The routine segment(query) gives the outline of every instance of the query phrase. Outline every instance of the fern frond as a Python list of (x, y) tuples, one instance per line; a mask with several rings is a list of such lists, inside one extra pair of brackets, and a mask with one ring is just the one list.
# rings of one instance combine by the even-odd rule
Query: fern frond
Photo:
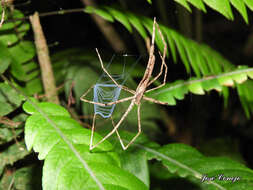
[[(241, 14), (245, 22), (248, 24), (248, 16), (246, 7), (253, 11), (253, 1), (249, 0), (223, 0), (219, 1), (209, 0), (173, 0), (178, 3), (184, 7), (190, 12), (192, 12), (192, 10), (190, 6), (190, 4), (198, 9), (204, 11), (202, 12), (206, 12), (206, 9), (204, 3), (211, 8), (216, 11), (225, 16), (227, 19), (232, 20), (234, 19), (233, 13), (232, 12), (231, 5)], [(149, 3), (151, 2), (149, 1), (148, 1)]]
[[(159, 24), (166, 41), (167, 42), (174, 62), (177, 63), (177, 50), (187, 72), (190, 73), (191, 68), (199, 79), (202, 76), (218, 75), (233, 71), (236, 69), (234, 65), (220, 54), (208, 46), (204, 44), (200, 44), (192, 40), (185, 37), (174, 30), (167, 27), (161, 24)], [(117, 9), (104, 6), (98, 8), (92, 7), (88, 7), (86, 12), (90, 13), (94, 13), (99, 15), (106, 19), (108, 16), (103, 15), (105, 10), (108, 10), (106, 14), (110, 13), (113, 18), (120, 21), (122, 23), (127, 21), (139, 32), (141, 36), (145, 39), (147, 38), (147, 34), (146, 29), (151, 35), (153, 21), (148, 18), (143, 16), (139, 16), (129, 12), (125, 12), (120, 10), (120, 12), (124, 12), (124, 16), (117, 17), (116, 13)], [(248, 118), (251, 111), (249, 110), (253, 110), (253, 105), (250, 104), (250, 96), (244, 96), (244, 98), (240, 97), (241, 102), (247, 116)], [(239, 95), (250, 90), (252, 88), (249, 84), (247, 85), (236, 85), (237, 90), (240, 86)], [(155, 42), (161, 52), (163, 50), (163, 45), (160, 37), (157, 31)], [(225, 106), (227, 101), (228, 96), (228, 92), (227, 88), (223, 87), (222, 89), (222, 93), (225, 99)], [(168, 96), (170, 104), (175, 104), (175, 99)], [(253, 3), (247, 2), (247, 5), (251, 5)], [(104, 11), (98, 11), (96, 10), (104, 10)], [(122, 18), (125, 21), (121, 21)], [(114, 13), (112, 14), (112, 10)]]
[[(5, 23), (0, 29), (0, 51), (2, 52), (4, 51), (5, 56), (2, 54), (0, 54), (0, 59), (10, 60), (10, 70), (12, 77), (21, 81), (25, 83), (25, 85), (21, 86), (17, 83), (15, 84), (18, 86), (28, 95), (32, 95), (38, 93), (42, 91), (42, 86), (41, 82), (39, 78), (39, 69), (38, 64), (34, 62), (35, 52), (35, 48), (32, 42), (23, 40), (22, 37), (30, 30), (30, 26), (27, 22), (20, 20), (16, 20), (18, 21)], [(12, 11), (14, 12), (8, 12), (7, 18), (16, 19), (21, 19), (24, 17), (23, 13), (17, 10)], [(5, 58), (8, 54), (8, 59)]]
[(151, 97), (161, 101), (166, 102), (170, 105), (176, 105), (176, 99), (180, 100), (184, 99), (184, 95), (190, 92), (194, 94), (200, 95), (204, 95), (206, 91), (215, 90), (222, 91), (224, 86), (231, 87), (236, 86), (241, 101), (246, 114), (248, 118), (253, 112), (253, 106), (252, 102), (251, 91), (253, 86), (252, 83), (248, 84), (243, 84), (245, 81), (250, 82), (247, 78), (253, 79), (253, 68), (247, 68), (246, 66), (242, 66), (230, 72), (225, 72), (221, 74), (217, 75), (209, 76), (201, 78), (192, 78), (188, 81), (184, 81), (180, 80), (173, 83), (167, 84), (163, 87), (157, 90), (147, 93), (147, 95)]
[[(174, 62), (177, 62), (177, 56), (176, 51), (178, 51), (181, 59), (185, 66), (187, 72), (189, 73), (192, 67), (195, 74), (199, 77), (205, 75), (210, 75), (222, 73), (223, 71), (227, 71), (231, 70), (234, 66), (227, 60), (221, 55), (217, 52), (213, 50), (208, 46), (204, 44), (199, 44), (192, 40), (185, 37), (174, 30), (167, 27), (161, 24), (159, 24), (166, 41), (168, 43)], [(115, 19), (122, 23), (126, 23), (127, 20), (140, 34), (145, 40), (148, 36), (146, 30), (151, 34), (152, 32), (152, 27), (153, 23), (152, 19), (143, 16), (139, 16), (129, 12), (120, 11), (116, 9), (111, 7), (104, 6), (99, 8), (91, 7), (87, 7), (85, 12), (98, 14), (109, 21), (113, 21), (110, 19), (106, 19), (109, 17), (104, 15), (106, 9), (106, 15), (109, 14)], [(156, 39), (156, 43), (161, 52), (163, 50), (163, 44), (158, 32), (157, 31)], [(125, 13), (119, 16), (115, 13), (117, 12)], [(133, 29), (127, 29), (130, 31)], [(102, 10), (104, 11), (97, 11)]]

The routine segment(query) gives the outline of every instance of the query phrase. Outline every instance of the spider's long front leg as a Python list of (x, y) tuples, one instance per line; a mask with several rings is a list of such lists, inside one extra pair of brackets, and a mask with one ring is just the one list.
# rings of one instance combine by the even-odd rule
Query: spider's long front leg
[(163, 53), (163, 57), (159, 51), (159, 54), (162, 61), (162, 63), (159, 74), (152, 80), (148, 83), (148, 86), (152, 84), (153, 82), (159, 78), (163, 71), (163, 68), (165, 68), (165, 70), (163, 82), (162, 84), (154, 88), (150, 89), (145, 92), (147, 92), (160, 88), (166, 84), (167, 72), (167, 66), (165, 62), (166, 55), (167, 51), (167, 45), (165, 41), (162, 33), (160, 29), (158, 24), (156, 23), (160, 36), (164, 45)]
[(159, 78), (163, 71), (163, 65), (165, 69), (163, 82), (162, 84), (156, 87), (150, 89), (145, 92), (147, 92), (152, 91), (159, 88), (163, 87), (166, 83), (167, 73), (167, 66), (165, 62), (160, 53), (159, 51), (160, 56), (162, 59), (162, 63), (161, 68), (159, 73), (153, 80), (148, 83), (148, 86), (152, 84), (156, 79), (157, 81), (158, 76)]
[(96, 147), (108, 138), (118, 129), (120, 125), (124, 120), (132, 109), (135, 103), (135, 99), (133, 99), (128, 108), (121, 118), (120, 120), (116, 125), (112, 131), (106, 135), (103, 139), (93, 146), (94, 145), (90, 144), (90, 150), (94, 149)]
[(109, 73), (105, 68), (102, 60), (97, 48), (96, 49), (97, 55), (98, 55), (101, 66), (103, 70), (108, 76), (115, 84), (116, 86), (120, 88), (120, 86), (115, 80)]
[(132, 94), (135, 94), (135, 91), (124, 86), (118, 84), (115, 80), (106, 69), (103, 64), (103, 62), (97, 48), (96, 49), (97, 55), (98, 55), (101, 66), (103, 70), (114, 83), (117, 87), (121, 88), (126, 91)]

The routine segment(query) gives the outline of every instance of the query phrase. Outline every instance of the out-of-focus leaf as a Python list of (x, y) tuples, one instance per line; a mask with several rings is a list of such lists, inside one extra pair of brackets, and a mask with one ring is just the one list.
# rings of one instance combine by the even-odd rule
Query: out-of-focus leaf
[(3, 106), (0, 106), (0, 116), (3, 116), (8, 114), (13, 111), (21, 105), (22, 99), (20, 95), (12, 88), (7, 84), (4, 83), (0, 83), (0, 104)]
[(6, 149), (1, 152), (0, 157), (0, 174), (2, 174), (3, 170), (6, 165), (11, 165), (17, 161), (23, 158), (29, 154), (29, 153), (26, 149), (24, 142), (18, 142), (20, 143), (16, 143), (10, 146)]
[(35, 48), (32, 42), (28, 41), (21, 41), (21, 42), (14, 46), (8, 49), (13, 56), (17, 63), (20, 64), (24, 63), (32, 59), (35, 55)]
[(11, 62), (10, 54), (7, 47), (0, 41), (0, 74), (4, 73), (6, 69), (7, 69)]
[[(27, 116), (27, 115), (22, 113), (11, 119), (12, 124), (11, 126), (6, 124), (0, 124), (0, 145), (4, 144), (5, 143), (9, 142), (14, 139), (19, 137), (20, 134), (24, 131), (22, 126), (22, 122), (24, 122)], [(6, 118), (2, 118), (0, 118), (3, 120)], [(11, 122), (7, 120), (7, 119), (5, 120), (9, 122)]]
[(42, 170), (39, 166), (30, 166), (28, 167), (21, 168), (17, 170), (16, 170), (13, 176), (14, 178), (14, 182), (13, 186), (18, 190), (41, 190), (42, 188), (42, 181), (41, 183), (42, 174), (41, 176)]

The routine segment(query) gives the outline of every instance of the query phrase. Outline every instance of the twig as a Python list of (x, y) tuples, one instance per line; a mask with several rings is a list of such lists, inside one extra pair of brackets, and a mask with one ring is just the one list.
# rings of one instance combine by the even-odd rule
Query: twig
[[(114, 29), (112, 25), (103, 19), (99, 16), (95, 14), (91, 14), (91, 16), (92, 18), (99, 28), (104, 35), (107, 40), (115, 51), (117, 52), (121, 52), (126, 51), (126, 47), (124, 43), (121, 39), (117, 32)], [(93, 0), (81, 0), (84, 5), (87, 6), (91, 6), (96, 7), (96, 5)]]
[(8, 188), (8, 190), (11, 190), (12, 186), (13, 186), (15, 177), (13, 176), (10, 184)]
[[(70, 9), (66, 10), (54, 11), (42, 13), (39, 13), (39, 17), (41, 17), (39, 18), (44, 17), (58, 15), (63, 15), (73, 13), (77, 13), (84, 12), (84, 8), (78, 8), (76, 9)], [(9, 19), (4, 22), (12, 22), (21, 21), (29, 19), (30, 16), (26, 16), (21, 18)]]
[(38, 57), (39, 62), (42, 74), (42, 78), (43, 84), (45, 91), (46, 96), (49, 102), (53, 102), (54, 103), (59, 104), (59, 100), (57, 94), (57, 90), (55, 85), (55, 81), (52, 68), (50, 59), (49, 54), (49, 52), (44, 34), (43, 33), (42, 28), (40, 22), (38, 13), (37, 12), (33, 14), (35, 15), (30, 16), (30, 20), (34, 33), (35, 43), (37, 51)]
[(75, 99), (74, 99), (72, 91), (74, 86), (74, 80), (71, 85), (69, 94), (68, 103), (67, 107), (70, 108), (71, 105), (74, 104), (75, 104)]
[(14, 129), (14, 127), (16, 127), (22, 123), (23, 122), (15, 122), (11, 120), (6, 117), (1, 117), (0, 115), (0, 123), (10, 126), (11, 126), (10, 129), (11, 127), (12, 134), (16, 144), (20, 147), (21, 147), (20, 144), (17, 139), (17, 135)]
[[(39, 99), (41, 99), (47, 97), (49, 96), (47, 94), (43, 94), (39, 95), (38, 94), (34, 94), (34, 98)], [(65, 84), (64, 83), (60, 85), (61, 86), (56, 87), (57, 92), (58, 91), (62, 88), (63, 88)]]
[(0, 123), (13, 127), (16, 127), (22, 123), (23, 122), (15, 122), (11, 120), (6, 117), (1, 117), (0, 115)]
[(4, 22), (5, 12), (5, 0), (1, 0), (2, 14), (1, 20), (0, 23), (0, 28), (1, 28)]

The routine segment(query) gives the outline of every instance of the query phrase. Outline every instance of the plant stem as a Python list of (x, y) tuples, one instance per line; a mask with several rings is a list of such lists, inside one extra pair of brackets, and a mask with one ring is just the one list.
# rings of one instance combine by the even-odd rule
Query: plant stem
[(54, 103), (59, 104), (59, 100), (57, 94), (57, 90), (55, 85), (55, 81), (52, 68), (50, 59), (49, 54), (49, 52), (44, 34), (40, 23), (39, 16), (37, 12), (35, 12), (34, 15), (30, 16), (30, 20), (34, 33), (35, 43), (37, 51), (39, 63), (40, 65), (42, 76), (43, 85), (44, 87), (46, 96), (49, 102), (53, 102)]
[(5, 7), (4, 0), (1, 0), (2, 13), (0, 23), (0, 28), (1, 28), (4, 22), (5, 12)]

